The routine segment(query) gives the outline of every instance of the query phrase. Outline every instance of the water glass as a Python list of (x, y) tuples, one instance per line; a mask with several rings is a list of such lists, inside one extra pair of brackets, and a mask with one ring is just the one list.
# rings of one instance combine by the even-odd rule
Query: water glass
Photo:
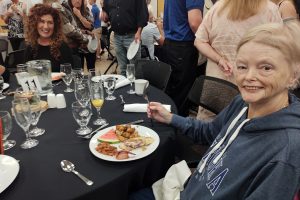
[(12, 105), (14, 114), (14, 117), (17, 123), (24, 131), (26, 135), (26, 140), (19, 146), (24, 149), (28, 149), (37, 146), (39, 142), (37, 140), (33, 139), (30, 138), (29, 129), (31, 122), (32, 115), (31, 112), (30, 105), (28, 99), (24, 98), (20, 98), (12, 101)]
[(0, 76), (0, 99), (3, 99), (7, 97), (3, 95), (2, 92), (4, 88), (4, 80), (2, 76)]
[(97, 112), (97, 116), (98, 116), (96, 120), (94, 121), (93, 122), (94, 125), (101, 125), (106, 124), (106, 120), (101, 117), (100, 111), (104, 103), (104, 90), (102, 85), (102, 81), (100, 79), (100, 82), (91, 82), (90, 85), (91, 101), (92, 105), (96, 108)]
[(85, 135), (91, 133), (92, 129), (87, 126), (88, 122), (89, 123), (92, 113), (92, 111), (90, 105), (83, 105), (78, 102), (73, 102), (72, 105), (72, 113), (74, 118), (80, 127), (76, 132), (79, 135)]
[(116, 79), (113, 77), (109, 77), (107, 78), (106, 78), (104, 82), (104, 86), (106, 89), (106, 91), (108, 95), (105, 99), (108, 100), (114, 100), (117, 98), (111, 94), (115, 93), (114, 92), (116, 84)]
[(133, 64), (127, 64), (126, 74), (127, 78), (130, 82), (130, 90), (126, 92), (129, 94), (135, 94), (135, 92), (132, 88), (132, 83), (134, 82), (135, 78), (135, 65)]
[(3, 140), (4, 143), (3, 144), (4, 150), (7, 150), (15, 146), (16, 142), (15, 140), (7, 140), (7, 139), (11, 132), (12, 128), (12, 121), (10, 113), (6, 111), (0, 111), (0, 122), (2, 126)]
[(65, 63), (60, 65), (60, 72), (64, 73), (64, 76), (63, 74), (62, 78), (67, 87), (64, 91), (64, 92), (69, 93), (74, 91), (74, 90), (70, 88), (70, 85), (72, 81), (73, 76), (72, 73), (72, 67), (70, 63)]
[(74, 83), (79, 82), (81, 82), (84, 76), (83, 74), (83, 70), (80, 68), (74, 68), (76, 69), (72, 69), (72, 73), (74, 81)]
[(88, 74), (90, 82), (99, 82), (101, 79), (101, 73), (100, 69), (96, 69), (97, 68), (93, 69), (89, 69), (89, 76)]
[(75, 82), (75, 97), (77, 101), (81, 104), (86, 106), (89, 102), (90, 101), (90, 97), (89, 80), (87, 78), (83, 78), (80, 82)]
[(18, 64), (16, 65), (17, 71), (17, 73), (26, 72), (27, 72), (27, 66), (29, 65), (25, 64)]

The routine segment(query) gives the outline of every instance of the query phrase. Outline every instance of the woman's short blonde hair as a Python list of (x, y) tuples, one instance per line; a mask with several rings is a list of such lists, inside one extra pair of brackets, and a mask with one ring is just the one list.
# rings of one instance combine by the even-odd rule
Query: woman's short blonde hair
[(295, 83), (289, 88), (294, 89), (299, 85), (300, 71), (300, 23), (296, 20), (288, 21), (282, 24), (278, 23), (274, 23), (261, 25), (253, 28), (246, 33), (242, 38), (237, 47), (237, 53), (241, 47), (245, 44), (249, 42), (254, 42), (259, 44), (263, 44), (277, 49), (282, 53), (288, 62), (289, 66), (288, 66), (295, 77)]

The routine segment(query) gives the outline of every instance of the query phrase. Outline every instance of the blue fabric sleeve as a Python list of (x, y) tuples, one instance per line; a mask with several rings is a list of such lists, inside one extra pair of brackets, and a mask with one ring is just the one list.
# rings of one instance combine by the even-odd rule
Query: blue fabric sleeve
[(204, 0), (186, 0), (186, 8), (188, 11), (194, 9), (201, 9), (199, 10), (203, 11), (204, 4)]

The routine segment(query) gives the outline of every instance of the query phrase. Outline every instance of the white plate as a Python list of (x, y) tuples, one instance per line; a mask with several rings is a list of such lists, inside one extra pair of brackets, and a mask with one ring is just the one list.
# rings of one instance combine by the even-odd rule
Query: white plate
[(12, 157), (5, 155), (0, 155), (0, 193), (3, 191), (13, 182), (17, 175), (19, 171), (19, 163)]
[[(158, 147), (160, 140), (160, 139), (156, 132), (149, 128), (143, 126), (137, 125), (130, 125), (135, 128), (136, 128), (140, 136), (152, 137), (154, 140), (154, 142), (145, 148), (147, 149), (146, 150), (142, 150), (142, 148), (140, 148), (131, 151), (137, 155), (128, 155), (131, 156), (127, 159), (121, 160), (117, 160), (114, 156), (110, 156), (102, 154), (96, 151), (95, 147), (96, 148), (99, 142), (98, 142), (97, 138), (102, 135), (106, 133), (111, 129), (115, 129), (115, 125), (107, 128), (100, 131), (92, 137), (89, 144), (89, 148), (92, 153), (97, 157), (104, 160), (116, 162), (123, 162), (135, 160), (140, 159), (149, 155)], [(120, 151), (119, 145), (120, 143), (116, 144), (112, 144), (110, 145), (117, 147)]]
[(4, 83), (3, 86), (3, 90), (7, 90), (5, 89), (9, 88), (9, 84), (8, 83)]
[(89, 41), (87, 47), (89, 51), (89, 52), (93, 53), (96, 52), (96, 51), (98, 47), (98, 41), (96, 37), (95, 36), (93, 40), (92, 36), (89, 35), (88, 38)]
[(101, 78), (103, 82), (106, 78), (110, 77), (114, 77), (116, 79), (116, 83), (117, 83), (126, 79), (126, 77), (122, 75), (114, 74), (105, 74), (107, 75), (96, 76), (92, 78), (92, 81), (98, 82)]
[(140, 42), (136, 43), (135, 40), (130, 44), (130, 45), (127, 52), (127, 59), (130, 60), (133, 58), (134, 58), (134, 57), (138, 51), (140, 44)]

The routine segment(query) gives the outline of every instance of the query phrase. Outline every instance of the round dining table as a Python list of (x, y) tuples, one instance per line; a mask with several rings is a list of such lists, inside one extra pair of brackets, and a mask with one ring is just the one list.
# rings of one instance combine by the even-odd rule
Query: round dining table
[[(127, 200), (130, 193), (141, 188), (150, 186), (157, 180), (163, 177), (168, 169), (174, 162), (175, 142), (174, 144), (175, 129), (170, 126), (156, 122), (151, 124), (150, 120), (145, 113), (123, 112), (123, 105), (118, 95), (122, 94), (126, 103), (147, 103), (142, 96), (126, 94), (129, 85), (115, 90), (114, 95), (118, 98), (113, 101), (105, 101), (101, 111), (101, 116), (109, 122), (109, 126), (123, 124), (143, 118), (144, 122), (141, 125), (152, 129), (159, 135), (160, 141), (158, 148), (151, 154), (143, 158), (137, 160), (124, 162), (115, 162), (103, 160), (95, 156), (90, 152), (89, 145), (89, 140), (78, 137), (75, 132), (79, 127), (72, 115), (71, 105), (75, 100), (74, 93), (64, 93), (63, 91), (66, 87), (64, 83), (54, 85), (53, 90), (55, 94), (63, 93), (66, 100), (67, 107), (62, 109), (50, 108), (43, 112), (37, 126), (46, 130), (45, 134), (36, 138), (39, 142), (38, 146), (30, 149), (23, 149), (19, 146), (25, 139), (25, 133), (16, 123), (13, 118), (13, 125), (12, 132), (8, 139), (16, 140), (17, 144), (12, 148), (6, 151), (5, 154), (13, 157), (19, 161), (20, 169), (16, 178), (0, 195), (0, 200), (18, 200), (22, 199), (35, 200), (57, 200), (76, 199)], [(148, 88), (148, 97), (150, 101), (156, 101), (171, 105), (172, 112), (176, 113), (177, 111), (175, 104), (164, 92), (150, 85)], [(75, 164), (75, 169), (95, 183), (90, 186), (87, 185), (74, 174), (65, 172), (61, 168), (59, 163), (63, 160), (69, 160)], [(13, 97), (8, 95), (6, 99), (0, 100), (0, 110), (11, 110)], [(94, 130), (98, 127), (91, 124), (96, 117), (96, 111), (93, 107), (93, 115), (88, 125)], [(17, 88), (15, 77), (11, 77), (11, 81), (9, 90), (12, 91)], [(47, 100), (43, 96), (41, 100)]]

